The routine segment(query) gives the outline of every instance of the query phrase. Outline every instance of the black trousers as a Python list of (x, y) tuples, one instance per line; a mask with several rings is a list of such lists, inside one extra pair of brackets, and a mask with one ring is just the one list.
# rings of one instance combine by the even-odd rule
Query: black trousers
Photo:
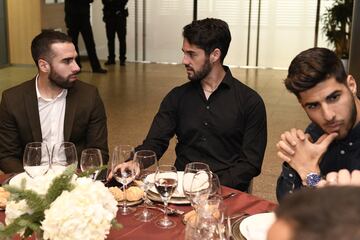
[[(94, 39), (92, 29), (89, 18), (77, 18), (79, 19), (74, 19), (74, 21), (67, 25), (68, 29), (68, 35), (71, 37), (77, 51), (79, 55), (78, 40), (78, 39), (80, 32), (83, 38), (89, 59), (92, 69), (92, 70), (96, 70), (101, 68), (101, 66), (99, 60), (97, 56)], [(79, 65), (80, 66), (81, 66), (79, 56), (76, 60)]]
[(116, 16), (115, 14), (115, 16), (104, 19), (106, 28), (107, 43), (108, 49), (108, 60), (113, 61), (115, 60), (115, 35), (116, 33), (119, 41), (119, 60), (123, 63), (126, 59), (126, 31), (127, 33), (126, 26), (126, 17), (124, 16)]

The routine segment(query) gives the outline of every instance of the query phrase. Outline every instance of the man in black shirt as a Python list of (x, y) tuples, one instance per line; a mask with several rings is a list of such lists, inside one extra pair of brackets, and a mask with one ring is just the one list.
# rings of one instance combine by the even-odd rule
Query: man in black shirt
[(298, 129), (292, 129), (282, 134), (277, 146), (279, 150), (278, 155), (284, 162), (282, 171), (277, 184), (277, 196), (279, 201), (286, 194), (304, 186), (315, 186), (323, 176), (332, 171), (360, 169), (360, 127), (359, 123), (360, 117), (360, 100), (356, 97), (357, 90), (356, 81), (351, 75), (347, 75), (340, 59), (330, 50), (323, 48), (312, 48), (301, 53), (291, 62), (285, 84), (288, 90), (294, 93), (312, 122), (304, 132)]
[(183, 28), (183, 44), (182, 49), (184, 53), (183, 62), (190, 82), (175, 88), (164, 98), (157, 113), (147, 136), (142, 145), (137, 147), (136, 150), (147, 149), (155, 151), (159, 159), (167, 149), (170, 139), (176, 134), (177, 140), (176, 153), (177, 157), (175, 165), (179, 171), (184, 170), (186, 164), (191, 162), (200, 161), (209, 165), (212, 171), (218, 175), (222, 185), (232, 187), (244, 191), (248, 190), (249, 184), (252, 178), (260, 174), (267, 138), (266, 112), (264, 104), (260, 96), (254, 91), (233, 77), (229, 68), (223, 65), (223, 61), (227, 53), (231, 38), (230, 32), (227, 23), (220, 19), (206, 19), (194, 21)]

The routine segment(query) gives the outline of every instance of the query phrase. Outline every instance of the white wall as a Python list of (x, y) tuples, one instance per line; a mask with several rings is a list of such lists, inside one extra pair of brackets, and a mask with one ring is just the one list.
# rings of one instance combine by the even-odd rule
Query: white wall
[[(301, 51), (313, 47), (316, 7), (316, 0), (261, 0), (261, 10), (259, 54), (259, 66), (268, 67), (287, 68), (292, 58)], [(191, 22), (193, 12), (192, 5), (194, 0), (146, 0), (146, 61), (161, 62), (172, 62), (181, 63), (182, 54), (181, 50), (182, 38), (181, 34), (183, 26)], [(198, 19), (209, 17), (215, 17), (220, 18), (228, 22), (232, 35), (232, 40), (225, 64), (240, 66), (246, 66), (247, 37), (249, 0), (198, 0)], [(102, 19), (102, 4), (100, 0), (95, 0), (92, 9), (92, 22), (98, 56), (104, 61), (107, 57), (105, 25)], [(128, 0), (129, 15), (127, 25), (127, 58), (130, 62), (135, 60), (135, 0)], [(257, 28), (257, 19), (258, 1), (253, 0), (251, 24), (251, 37), (249, 65), (255, 66)], [(142, 0), (138, 0), (138, 29), (138, 60), (142, 60), (142, 43), (143, 39), (142, 22)], [(318, 46), (328, 46), (321, 31), (322, 24), (320, 24), (319, 42)], [(321, 15), (327, 6), (331, 5), (334, 0), (321, 0)], [(118, 41), (116, 41), (116, 54), (118, 59)], [(81, 54), (85, 53), (81, 50)]]

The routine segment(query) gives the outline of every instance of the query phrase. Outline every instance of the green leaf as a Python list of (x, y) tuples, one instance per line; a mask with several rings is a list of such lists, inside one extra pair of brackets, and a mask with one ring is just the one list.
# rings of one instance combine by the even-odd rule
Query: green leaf
[(88, 177), (97, 171), (101, 172), (103, 170), (107, 169), (107, 165), (102, 165), (104, 166), (96, 167), (92, 168), (83, 172), (77, 174), (79, 178), (80, 177)]

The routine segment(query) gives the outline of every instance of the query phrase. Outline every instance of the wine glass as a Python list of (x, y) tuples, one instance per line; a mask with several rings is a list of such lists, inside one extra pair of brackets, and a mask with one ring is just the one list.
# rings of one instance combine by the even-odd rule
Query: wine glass
[(190, 189), (193, 179), (194, 176), (197, 172), (202, 171), (210, 172), (210, 169), (208, 165), (204, 163), (200, 162), (192, 162), (187, 164), (186, 164), (183, 177), (183, 190), (184, 194), (189, 201), (191, 202)]
[(72, 165), (78, 166), (78, 161), (76, 148), (74, 144), (70, 142), (61, 142), (54, 144), (54, 145), (52, 149), (51, 160), (51, 169), (57, 172), (63, 171), (67, 166)]
[(80, 165), (81, 171), (85, 172), (86, 171), (93, 171), (90, 176), (95, 181), (100, 171), (99, 166), (100, 168), (103, 164), (103, 162), (101, 152), (99, 149), (95, 148), (90, 148), (82, 151), (80, 162)]
[(113, 176), (118, 182), (122, 184), (124, 196), (123, 205), (119, 208), (121, 215), (126, 215), (130, 214), (135, 211), (135, 208), (129, 207), (127, 206), (126, 189), (127, 185), (131, 183), (135, 179), (139, 166), (133, 161), (131, 161), (134, 155), (134, 148), (129, 145), (117, 145), (114, 149), (111, 166)]
[(187, 193), (191, 204), (195, 209), (196, 212), (198, 207), (203, 201), (204, 201), (208, 199), (212, 190), (212, 183), (211, 185), (212, 178), (212, 174), (210, 171), (200, 170), (194, 174), (191, 183), (190, 188)]
[(50, 161), (49, 152), (46, 144), (41, 142), (32, 142), (27, 144), (24, 151), (23, 160), (23, 164), (25, 172), (32, 178), (39, 176), (45, 175), (49, 169), (50, 165)]
[(160, 165), (157, 169), (155, 175), (155, 186), (161, 198), (164, 203), (164, 208), (165, 210), (164, 217), (160, 219), (155, 223), (158, 227), (166, 229), (175, 227), (176, 223), (168, 218), (167, 213), (168, 209), (167, 211), (168, 201), (169, 201), (177, 186), (178, 177), (177, 175), (177, 171), (175, 167), (171, 165)]
[(147, 222), (151, 221), (154, 216), (154, 214), (147, 210), (147, 192), (154, 184), (154, 180), (153, 176), (156, 170), (158, 165), (157, 158), (155, 152), (154, 152), (150, 150), (140, 150), (135, 153), (134, 157), (134, 161), (138, 163), (139, 165), (139, 173), (136, 177), (136, 179), (140, 180), (138, 186), (143, 189), (144, 193), (143, 197), (144, 203), (144, 209), (137, 217), (137, 219), (143, 222)]
[(222, 193), (220, 181), (216, 173), (210, 172), (210, 186), (209, 197), (212, 198), (214, 196), (220, 195), (221, 197)]

